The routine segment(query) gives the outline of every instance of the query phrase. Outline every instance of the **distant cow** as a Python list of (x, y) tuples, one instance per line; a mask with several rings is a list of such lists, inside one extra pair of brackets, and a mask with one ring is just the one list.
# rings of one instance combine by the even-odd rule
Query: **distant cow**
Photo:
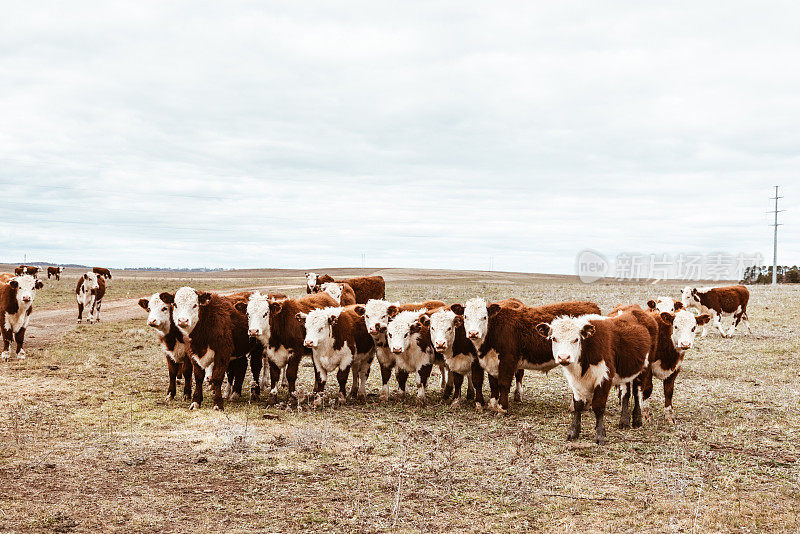
[(63, 267), (58, 266), (60, 267), (49, 266), (48, 268), (47, 266), (47, 276), (50, 280), (51, 276), (56, 278), (56, 280), (60, 280), (61, 273), (63, 272)]
[(308, 276), (315, 273), (307, 273), (307, 292), (319, 292), (324, 283), (335, 282), (348, 284), (352, 289), (355, 295), (356, 303), (365, 304), (371, 299), (385, 299), (385, 282), (382, 276), (372, 276), (349, 278), (350, 279), (335, 280), (328, 275), (316, 275), (316, 281), (314, 287), (309, 287), (310, 283)]
[(78, 317), (77, 322), (81, 323), (84, 310), (86, 310), (88, 315), (88, 323), (100, 322), (100, 311), (102, 300), (106, 290), (104, 278), (92, 272), (86, 272), (78, 281), (76, 288), (76, 298), (78, 306)]
[(188, 402), (192, 395), (192, 363), (187, 354), (185, 339), (174, 323), (171, 303), (173, 299), (171, 294), (165, 293), (163, 299), (159, 293), (155, 293), (148, 298), (139, 299), (139, 305), (148, 312), (148, 325), (158, 332), (159, 340), (167, 362), (169, 375), (169, 385), (165, 401), (169, 402), (173, 400), (176, 394), (176, 378), (181, 375), (184, 380), (184, 400)]
[[(628, 385), (636, 379), (646, 367), (652, 342), (649, 331), (628, 313), (610, 318), (594, 315), (575, 317), (559, 317), (549, 322), (541, 322), (536, 325), (537, 332), (551, 343), (551, 351), (555, 361), (560, 366), (573, 394), (574, 406), (573, 420), (567, 435), (568, 440), (578, 439), (581, 431), (581, 414), (587, 404), (591, 405), (596, 417), (595, 442), (602, 445), (606, 440), (604, 417), (608, 395), (612, 385)], [(624, 404), (619, 426), (624, 426), (627, 410)], [(635, 399), (635, 410), (639, 409), (638, 395)]]
[[(304, 346), (306, 332), (303, 324), (299, 324), (296, 317), (298, 313), (308, 313), (314, 309), (336, 306), (336, 302), (326, 293), (308, 295), (295, 299), (271, 299), (266, 296), (254, 291), (245, 307), (248, 320), (248, 334), (258, 339), (264, 347), (264, 360), (267, 362), (270, 374), (270, 398), (268, 402), (274, 402), (277, 397), (277, 386), (282, 368), (286, 368), (286, 374), (290, 396), (294, 396), (299, 365), (303, 355), (312, 352)], [(262, 371), (261, 387), (266, 389), (266, 370)], [(241, 303), (236, 306), (242, 309)]]
[(14, 271), (16, 276), (19, 276), (27, 274), (32, 276), (35, 278), (39, 271), (39, 267), (35, 266), (23, 265), (18, 266)]
[(647, 304), (650, 311), (667, 312), (673, 313), (675, 311), (683, 308), (682, 302), (666, 296), (661, 296), (654, 299), (648, 300)]
[(100, 267), (93, 267), (93, 272), (97, 274), (110, 280), (112, 277), (109, 269)]
[[(695, 308), (701, 313), (709, 312), (713, 318), (714, 324), (723, 337), (732, 337), (739, 323), (743, 320), (749, 335), (751, 331), (746, 310), (749, 299), (749, 291), (745, 286), (740, 285), (715, 288), (697, 288), (688, 286), (682, 290), (682, 302), (684, 309)], [(721, 321), (721, 317), (731, 315), (735, 318), (729, 332), (724, 332)], [(707, 328), (705, 324), (701, 333), (704, 338), (707, 334)]]
[(2, 329), (3, 345), (2, 357), (5, 362), (10, 358), (9, 349), (14, 340), (16, 343), (16, 355), (18, 359), (25, 359), (26, 355), (23, 346), (25, 332), (28, 325), (36, 290), (43, 288), (43, 282), (29, 275), (23, 275), (12, 279), (6, 284), (0, 285), (0, 331)]
[(326, 382), (329, 374), (336, 372), (339, 385), (338, 403), (343, 404), (346, 400), (346, 386), (348, 375), (352, 367), (353, 382), (350, 396), (366, 399), (366, 382), (375, 351), (373, 339), (367, 332), (363, 317), (365, 310), (363, 305), (352, 305), (347, 307), (332, 307), (312, 310), (308, 313), (298, 313), (296, 318), (304, 324), (306, 333), (304, 341), (305, 347), (310, 348), (315, 366), (319, 374), (319, 382), (316, 388), (317, 398), (314, 403), (319, 406), (323, 401)]
[[(367, 329), (374, 341), (376, 348), (376, 355), (381, 369), (382, 381), (382, 387), (380, 395), (380, 399), (384, 401), (389, 398), (389, 388), (388, 383), (391, 376), (392, 369), (395, 368), (396, 360), (394, 355), (388, 347), (386, 333), (390, 318), (388, 310), (391, 306), (395, 306), (398, 311), (410, 311), (419, 310), (424, 308), (430, 310), (446, 306), (443, 301), (433, 300), (417, 303), (404, 304), (388, 302), (382, 299), (371, 299), (366, 303), (364, 319)], [(396, 378), (404, 391), (408, 373), (397, 368)]]
[[(481, 310), (476, 304), (472, 306), (471, 313), (480, 318), (485, 317), (485, 321), (476, 321), (472, 318), (471, 323), (478, 322), (486, 326), (486, 338), (478, 349), (478, 359), (489, 375), (497, 378), (497, 396), (492, 391), (492, 398), (489, 404), (490, 409), (503, 413), (507, 412), (509, 405), (508, 397), (512, 379), (518, 369), (535, 370), (545, 372), (555, 367), (557, 363), (552, 359), (550, 343), (537, 334), (535, 328), (538, 323), (548, 322), (559, 316), (575, 316), (600, 313), (599, 306), (590, 302), (566, 302), (534, 307), (511, 307), (493, 303)], [(470, 327), (467, 333), (471, 338)], [(469, 307), (465, 313), (465, 320)]]
[(329, 275), (319, 275), (316, 273), (311, 272), (305, 273), (306, 281), (306, 293), (309, 294), (317, 292), (318, 287), (325, 283), (334, 282), (334, 278)]
[(356, 303), (355, 293), (350, 285), (346, 283), (328, 282), (321, 285), (321, 291), (329, 294), (334, 300), (338, 302), (340, 306), (348, 306)]

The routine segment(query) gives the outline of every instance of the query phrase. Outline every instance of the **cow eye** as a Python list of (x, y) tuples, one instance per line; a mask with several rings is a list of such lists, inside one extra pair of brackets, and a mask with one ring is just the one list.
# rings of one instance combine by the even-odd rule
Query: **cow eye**
[(266, 313), (264, 313), (263, 317), (266, 318), (268, 314)]
[(162, 311), (168, 311), (168, 306), (167, 308), (166, 306), (162, 308)]
[(694, 332), (696, 330), (696, 326), (694, 327), (692, 327), (692, 332)]
[(573, 344), (578, 343), (579, 340), (578, 339), (574, 339), (572, 342)]
[(195, 304), (193, 307), (193, 309), (198, 307), (198, 304)]

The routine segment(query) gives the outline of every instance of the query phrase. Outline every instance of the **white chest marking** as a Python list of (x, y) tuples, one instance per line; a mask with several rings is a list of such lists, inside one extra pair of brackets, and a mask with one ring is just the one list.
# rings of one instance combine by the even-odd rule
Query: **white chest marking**
[(277, 367), (282, 368), (286, 366), (289, 358), (292, 356), (292, 351), (291, 351), (282, 345), (276, 349), (268, 347), (266, 348), (265, 353), (269, 360), (271, 360)]
[(448, 368), (453, 371), (462, 375), (466, 375), (471, 371), (473, 360), (473, 356), (469, 354), (452, 355), (452, 351), (448, 351), (448, 353), (444, 354), (444, 359)]
[(18, 313), (12, 315), (6, 312), (4, 328), (10, 330), (15, 333), (28, 326), (29, 320), (29, 316), (27, 313), (28, 308), (19, 307)]
[(428, 351), (423, 351), (417, 343), (418, 335), (411, 336), (409, 348), (400, 354), (395, 354), (396, 362), (398, 367), (403, 370), (410, 373), (417, 372), (422, 366), (433, 363), (433, 353)]
[(499, 355), (494, 349), (490, 349), (485, 356), (484, 356), (478, 360), (482, 368), (489, 374), (495, 377), (497, 377), (499, 373)]
[(598, 364), (590, 366), (586, 373), (581, 376), (581, 367), (579, 363), (574, 363), (567, 366), (562, 366), (563, 373), (573, 393), (574, 398), (586, 402), (591, 401), (595, 388), (608, 378), (608, 369), (605, 362), (601, 362)]
[(654, 376), (662, 380), (664, 380), (677, 371), (681, 368), (682, 362), (679, 361), (673, 369), (664, 369), (661, 364), (661, 361), (656, 361), (652, 363), (651, 369)]

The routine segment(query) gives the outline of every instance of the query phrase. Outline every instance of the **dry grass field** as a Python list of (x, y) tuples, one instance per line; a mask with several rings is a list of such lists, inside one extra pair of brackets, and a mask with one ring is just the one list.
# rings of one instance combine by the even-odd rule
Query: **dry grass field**
[[(608, 445), (593, 445), (590, 413), (580, 442), (566, 443), (568, 392), (561, 373), (526, 374), (523, 403), (512, 403), (512, 414), (501, 416), (440, 403), (438, 386), (424, 409), (396, 398), (382, 405), (375, 396), (380, 378), (374, 367), (367, 403), (315, 410), (307, 406), (266, 408), (244, 401), (227, 404), (224, 414), (205, 408), (191, 413), (182, 400), (165, 405), (166, 367), (154, 335), (141, 319), (79, 326), (57, 341), (29, 351), (28, 360), (0, 365), (0, 532), (74, 532), (97, 531), (149, 532), (442, 531), (479, 532), (798, 532), (800, 517), (800, 291), (793, 287), (753, 287), (749, 310), (754, 335), (723, 339), (713, 330), (688, 356), (675, 388), (676, 428), (663, 421), (661, 382), (656, 382), (652, 418), (642, 429), (621, 431), (616, 428), (619, 406), (613, 397), (607, 415)], [(568, 299), (593, 299), (605, 311), (620, 302), (642, 302), (657, 294), (677, 294), (677, 285), (597, 282), (588, 286), (565, 278), (483, 273), (398, 273), (387, 277), (387, 298), (400, 300), (441, 299), (452, 302), (479, 295), (492, 299), (517, 296), (530, 305)], [(112, 279), (113, 298), (143, 296), (157, 289), (174, 289), (184, 281), (151, 273), (150, 277)], [(222, 276), (199, 277), (205, 287), (243, 287), (276, 283), (303, 284), (295, 274), (255, 274), (226, 286)], [(54, 283), (37, 295), (37, 306), (60, 305), (60, 299), (47, 296)], [(309, 392), (314, 379), (311, 368), (302, 368), (302, 387)], [(335, 385), (327, 384), (332, 399)]]

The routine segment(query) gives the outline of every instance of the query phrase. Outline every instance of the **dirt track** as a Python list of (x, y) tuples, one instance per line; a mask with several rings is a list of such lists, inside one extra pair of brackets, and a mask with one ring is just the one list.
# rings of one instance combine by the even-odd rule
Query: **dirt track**
[[(71, 306), (63, 308), (43, 310), (34, 309), (29, 325), (26, 331), (25, 344), (26, 348), (37, 348), (60, 339), (65, 333), (75, 328), (77, 324), (77, 306)], [(138, 298), (103, 301), (101, 309), (101, 322), (112, 322), (123, 321), (136, 318), (145, 318), (145, 312), (138, 306)], [(275, 290), (279, 291), (302, 288), (300, 285), (279, 285), (274, 286), (267, 286), (230, 289), (218, 292), (223, 295), (248, 290)]]

